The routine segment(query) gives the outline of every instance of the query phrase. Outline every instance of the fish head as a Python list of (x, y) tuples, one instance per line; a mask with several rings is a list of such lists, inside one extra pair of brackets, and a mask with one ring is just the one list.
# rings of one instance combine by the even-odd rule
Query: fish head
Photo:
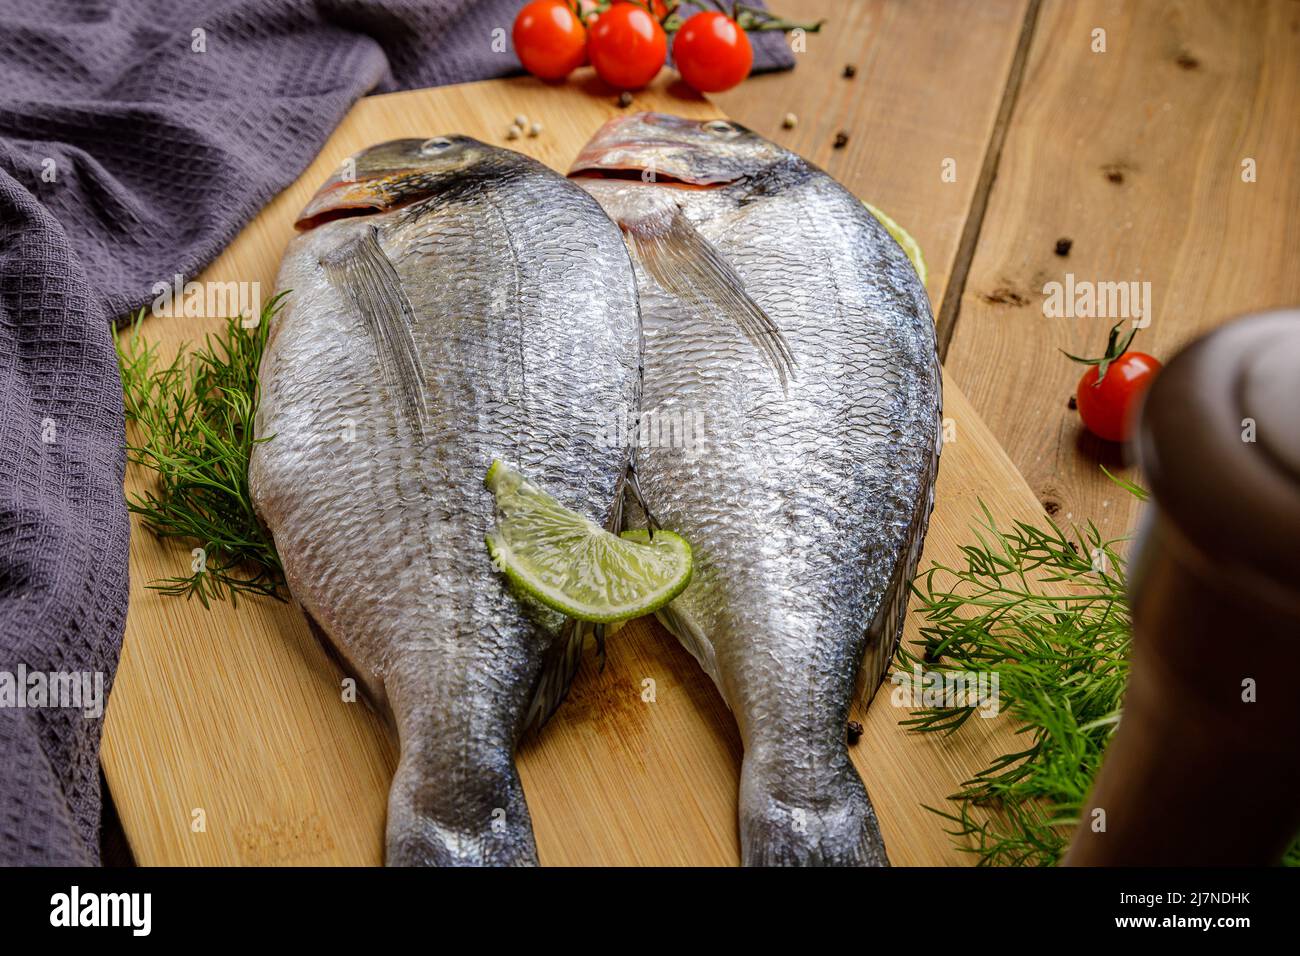
[(652, 112), (642, 112), (612, 119), (603, 125), (581, 151), (569, 172), (569, 177), (639, 178), (646, 182), (699, 187), (721, 186), (755, 175), (765, 168), (783, 159), (784, 151), (740, 124), (724, 119), (694, 119)]
[(295, 227), (304, 231), (333, 219), (387, 212), (444, 190), (449, 183), (492, 157), (493, 149), (469, 136), (449, 135), (424, 139), (414, 138), (394, 140), (369, 147), (353, 155), (321, 186), (296, 219)]

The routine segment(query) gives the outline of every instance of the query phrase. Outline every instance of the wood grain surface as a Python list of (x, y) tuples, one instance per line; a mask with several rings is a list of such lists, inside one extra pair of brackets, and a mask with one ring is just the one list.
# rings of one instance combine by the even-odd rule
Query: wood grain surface
[[(385, 801), (396, 752), (380, 721), (362, 705), (342, 702), (339, 673), (316, 643), (294, 605), (254, 599), (210, 610), (150, 591), (147, 582), (189, 569), (188, 546), (162, 544), (137, 525), (132, 539), (132, 594), (122, 661), (107, 717), (102, 763), (132, 849), (142, 864), (374, 864), (380, 862)], [(740, 747), (731, 717), (694, 662), (652, 620), (630, 622), (611, 639), (608, 664), (602, 674), (587, 660), (564, 706), (544, 731), (522, 743), (519, 762), (543, 864), (734, 864), (739, 860), (735, 816)], [(270, 205), (200, 279), (259, 281), (268, 294), (296, 212), (327, 174), (354, 150), (389, 137), (458, 131), (500, 143), (510, 118), (521, 112), (544, 123), (544, 134), (510, 143), (562, 170), (591, 131), (618, 108), (586, 74), (557, 89), (524, 79), (368, 98), (357, 105), (304, 175)], [(878, 808), (890, 854), (896, 865), (967, 862), (922, 804), (939, 806), (964, 778), (1011, 744), (1006, 720), (976, 721), (958, 736), (944, 740), (907, 734), (897, 723), (905, 715), (883, 692), (864, 716), (865, 736), (851, 751)], [(1003, 520), (1041, 515), (1033, 495), (950, 379), (944, 409), (955, 438), (945, 449), (926, 559), (953, 560), (970, 535), (981, 499)], [(914, 223), (932, 260), (931, 290), (944, 288), (968, 194), (917, 186), (897, 172), (873, 188), (857, 182), (858, 194)], [(141, 330), (166, 351), (219, 325), (219, 320), (153, 318)], [(665, 80), (637, 98), (636, 106), (712, 116), (712, 107)], [(909, 140), (921, 120), (885, 112), (874, 131), (863, 126), (858, 148)], [(976, 141), (997, 110), (985, 107), (963, 136)], [(998, 100), (1002, 79), (993, 70), (987, 79), (989, 102)], [(137, 490), (148, 477), (132, 467), (127, 484)], [(953, 226), (928, 232), (930, 217)], [(887, 156), (862, 167), (889, 169)], [(999, 62), (1010, 62), (1010, 38)], [(917, 635), (912, 617), (905, 640)]]
[[(1152, 323), (1138, 334), (1134, 347), (1166, 359), (1191, 339), (1241, 313), (1300, 302), (1300, 3), (1289, 0), (1223, 3), (1206, 0), (1044, 0), (951, 340), (946, 364), (1045, 506), (1062, 520), (1094, 520), (1108, 536), (1125, 535), (1134, 525), (1138, 505), (1104, 477), (1098, 465), (1122, 466), (1119, 449), (1084, 434), (1077, 413), (1066, 406), (1082, 370), (1059, 353), (1100, 354), (1113, 318), (1047, 318), (1043, 309), (1045, 284), (1072, 275), (1089, 282), (1150, 282)], [(1105, 30), (1106, 52), (1093, 52), (1093, 30)], [(1067, 258), (1053, 251), (1062, 237), (1073, 241)], [(1255, 182), (1243, 180), (1246, 161), (1253, 161)]]

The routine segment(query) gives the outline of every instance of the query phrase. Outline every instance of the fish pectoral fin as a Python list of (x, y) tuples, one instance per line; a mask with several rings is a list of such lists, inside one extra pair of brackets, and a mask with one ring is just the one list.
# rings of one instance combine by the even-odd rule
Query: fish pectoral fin
[(722, 253), (695, 228), (678, 206), (671, 215), (622, 224), (637, 257), (649, 273), (665, 290), (695, 306), (709, 309), (726, 316), (763, 355), (784, 388), (794, 367), (794, 357), (781, 330), (767, 313), (745, 290), (743, 280)]
[(320, 261), (329, 281), (349, 298), (356, 308), (375, 347), (384, 381), (395, 395), (402, 415), (418, 439), (424, 436), (427, 412), (425, 380), (413, 332), (415, 321), (414, 311), (395, 268), (379, 244), (377, 228), (370, 226), (354, 239)]

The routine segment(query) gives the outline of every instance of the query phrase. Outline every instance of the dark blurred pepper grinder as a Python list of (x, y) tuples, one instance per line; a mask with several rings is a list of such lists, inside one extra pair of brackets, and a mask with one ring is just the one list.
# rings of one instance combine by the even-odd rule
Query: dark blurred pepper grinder
[(1152, 493), (1133, 556), (1130, 594), (1134, 623), (1131, 676), (1121, 720), (1064, 863), (1068, 865), (1238, 865), (1276, 863), (1300, 830), (1300, 492), (1300, 309), (1249, 315), (1195, 342), (1167, 364), (1146, 398), (1136, 436), (1136, 449)]

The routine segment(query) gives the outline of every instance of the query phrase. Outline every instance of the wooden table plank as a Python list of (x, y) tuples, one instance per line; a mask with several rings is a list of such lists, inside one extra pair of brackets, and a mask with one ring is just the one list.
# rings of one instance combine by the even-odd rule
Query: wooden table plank
[[(1150, 282), (1153, 318), (1135, 346), (1166, 359), (1185, 342), (1236, 314), (1300, 301), (1300, 33), (1300, 5), (1293, 0), (1223, 3), (1201, 0), (1126, 2), (1118, 0), (1045, 0), (946, 362), (1038, 496), (1062, 519), (1093, 519), (1108, 535), (1124, 534), (1134, 523), (1136, 504), (1101, 475), (1098, 464), (1120, 465), (1118, 450), (1082, 433), (1077, 414), (1066, 406), (1082, 369), (1057, 352), (1099, 353), (1111, 318), (1045, 318), (1043, 286), (1072, 272), (1078, 280)], [(1106, 30), (1106, 52), (1092, 53), (1092, 30)], [(1074, 240), (1067, 259), (1053, 254), (1058, 237)], [(1243, 182), (1243, 161), (1254, 160), (1257, 182)]]

